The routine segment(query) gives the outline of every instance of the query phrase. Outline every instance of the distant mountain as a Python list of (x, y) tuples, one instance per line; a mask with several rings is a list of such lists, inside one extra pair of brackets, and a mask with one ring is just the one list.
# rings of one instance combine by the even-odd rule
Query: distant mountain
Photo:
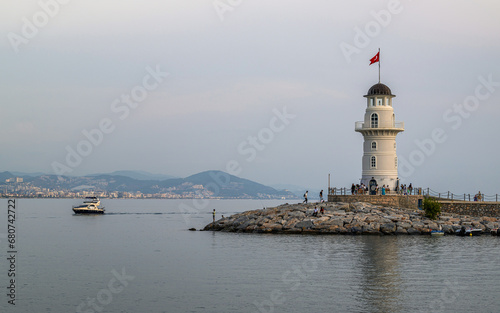
[(165, 180), (174, 178), (178, 178), (177, 177), (169, 175), (159, 174), (154, 174), (144, 171), (136, 171), (123, 170), (119, 171), (115, 171), (111, 173), (106, 173), (98, 174), (86, 175), (89, 176), (98, 176), (102, 175), (119, 176), (123, 176), (131, 178), (138, 180), (160, 180), (158, 181)]
[(11, 178), (16, 176), (11, 173), (12, 172), (5, 171), (4, 172), (0, 172), (0, 182), (4, 182), (5, 180)]
[(10, 173), (15, 176), (18, 177), (27, 177), (27, 176), (31, 177), (35, 177), (39, 176), (46, 175), (46, 173), (38, 172), (33, 173), (19, 172), (15, 171), (11, 171)]
[(227, 198), (245, 197), (252, 198), (258, 198), (267, 197), (269, 194), (277, 197), (290, 197), (294, 194), (281, 190), (277, 190), (271, 187), (267, 186), (245, 179), (234, 176), (221, 171), (205, 171), (185, 178), (185, 181), (194, 184), (200, 184), (206, 186), (211, 183), (216, 183), (220, 190), (220, 196)]

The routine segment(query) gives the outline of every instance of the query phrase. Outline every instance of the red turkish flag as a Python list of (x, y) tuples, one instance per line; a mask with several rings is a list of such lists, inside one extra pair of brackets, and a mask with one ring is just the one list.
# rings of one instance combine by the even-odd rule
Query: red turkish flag
[(379, 62), (379, 56), (380, 52), (378, 52), (374, 57), (370, 59), (370, 63), (369, 65), (373, 64), (374, 63)]

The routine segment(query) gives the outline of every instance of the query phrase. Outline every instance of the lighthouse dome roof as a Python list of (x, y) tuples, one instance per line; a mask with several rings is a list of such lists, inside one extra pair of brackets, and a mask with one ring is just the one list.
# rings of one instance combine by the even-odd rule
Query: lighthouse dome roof
[(391, 91), (389, 87), (384, 84), (380, 83), (378, 83), (374, 85), (368, 90), (368, 92), (366, 96), (379, 95), (388, 95), (393, 96)]

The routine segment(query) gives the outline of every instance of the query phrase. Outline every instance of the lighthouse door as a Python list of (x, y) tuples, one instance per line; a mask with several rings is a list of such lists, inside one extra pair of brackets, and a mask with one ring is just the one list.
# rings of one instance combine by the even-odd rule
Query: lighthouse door
[(376, 195), (376, 193), (377, 181), (373, 178), (369, 181), (369, 185), (370, 195)]

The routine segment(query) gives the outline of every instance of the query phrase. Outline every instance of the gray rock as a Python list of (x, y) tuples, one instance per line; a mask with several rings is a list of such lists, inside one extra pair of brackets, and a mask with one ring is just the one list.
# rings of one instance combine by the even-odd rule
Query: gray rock
[(380, 224), (376, 223), (371, 223), (369, 224), (364, 224), (362, 227), (362, 232), (366, 234), (379, 234), (380, 232)]
[(452, 225), (442, 225), (442, 230), (445, 232), (443, 233), (452, 234), (454, 233), (454, 229)]
[(362, 227), (359, 225), (355, 225), (357, 226), (352, 226), (350, 229), (351, 233), (354, 234), (362, 234)]
[(344, 222), (343, 219), (331, 219), (328, 223), (332, 226), (337, 226), (341, 227), (344, 226)]
[(411, 228), (412, 226), (411, 224), (405, 221), (406, 222), (398, 222), (397, 225), (398, 228), (402, 228), (406, 230), (407, 229)]
[(407, 230), (403, 227), (399, 226), (397, 226), (395, 233), (398, 235), (406, 235), (408, 234)]
[(241, 224), (236, 226), (236, 229), (239, 230), (243, 230), (247, 228), (250, 224), (250, 221), (247, 220), (247, 221)]
[(422, 233), (416, 229), (412, 227), (413, 228), (409, 228), (407, 231), (408, 234), (411, 235), (419, 235)]
[(290, 211), (292, 212), (288, 212), (288, 216), (291, 217), (301, 218), (305, 217), (305, 213), (300, 211)]
[(380, 225), (380, 230), (381, 232), (386, 234), (393, 233), (396, 231), (396, 224), (392, 223), (385, 223)]
[(302, 221), (296, 224), (295, 223), (295, 228), (303, 228), (308, 229), (312, 227), (313, 226), (313, 222), (310, 220), (304, 220), (306, 221)]
[(248, 216), (242, 216), (240, 217), (239, 217), (231, 223), (234, 225), (238, 225), (246, 222), (249, 220)]

